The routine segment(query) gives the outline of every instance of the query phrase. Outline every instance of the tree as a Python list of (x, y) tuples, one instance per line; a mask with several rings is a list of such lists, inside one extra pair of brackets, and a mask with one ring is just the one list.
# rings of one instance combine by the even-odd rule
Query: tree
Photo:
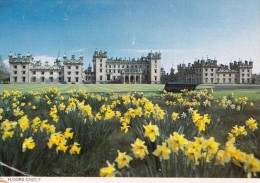
[(0, 83), (7, 82), (9, 81), (9, 72), (8, 72), (6, 67), (4, 63), (1, 54), (0, 57)]

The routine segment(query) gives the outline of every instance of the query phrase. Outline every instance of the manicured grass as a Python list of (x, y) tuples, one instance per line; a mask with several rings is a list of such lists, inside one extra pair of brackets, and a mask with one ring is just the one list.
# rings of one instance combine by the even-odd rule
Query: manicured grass
[(249, 98), (249, 100), (256, 101), (260, 101), (260, 90), (258, 89), (240, 89), (238, 90), (231, 90), (215, 91), (214, 94), (214, 98), (219, 98), (223, 96), (227, 96), (231, 94), (232, 93), (233, 93), (235, 98), (241, 97), (245, 97), (245, 96)]
[[(59, 91), (64, 92), (71, 89), (83, 90), (87, 90), (89, 92), (94, 92), (92, 93), (99, 92), (112, 92), (110, 91), (117, 92), (128, 92), (132, 91), (141, 92), (154, 92), (163, 91), (164, 87), (164, 84), (86, 84), (88, 85), (80, 84), (12, 84), (6, 85), (2, 84), (4, 85), (0, 85), (0, 92), (1, 94), (3, 90), (13, 91), (11, 90), (17, 90), (25, 92), (32, 91), (41, 91), (41, 89), (45, 89), (51, 87), (58, 87)], [(205, 85), (200, 85), (196, 88), (200, 89), (207, 88), (213, 88), (213, 86)]]
[[(8, 84), (4, 84), (0, 85), (0, 94), (4, 91), (2, 90), (14, 91), (16, 90), (24, 92), (33, 91), (40, 91), (43, 89), (51, 88), (56, 87), (60, 90), (59, 91), (63, 93), (70, 89), (85, 90), (92, 93), (101, 92), (144, 92), (145, 97), (151, 97), (158, 96), (157, 92), (163, 91), (164, 87), (164, 84), (86, 84), (88, 85), (80, 84), (12, 84), (6, 85)], [(233, 92), (235, 97), (242, 97), (246, 96), (251, 100), (257, 101), (256, 100), (260, 101), (260, 91), (257, 89), (240, 89), (236, 90), (231, 90), (215, 91), (214, 93), (214, 97), (217, 98), (224, 96), (230, 95)], [(202, 84), (197, 87), (197, 89), (211, 88), (215, 89), (213, 88), (217, 85), (210, 85)], [(236, 86), (233, 84), (229, 85), (223, 85), (226, 86)], [(239, 86), (243, 86), (241, 85), (236, 85)]]

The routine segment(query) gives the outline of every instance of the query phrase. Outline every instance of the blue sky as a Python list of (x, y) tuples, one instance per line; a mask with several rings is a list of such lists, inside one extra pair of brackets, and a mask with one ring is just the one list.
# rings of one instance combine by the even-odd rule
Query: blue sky
[(162, 54), (162, 65), (168, 73), (172, 63), (175, 69), (178, 63), (187, 63), (203, 57), (216, 58), (218, 62), (225, 64), (238, 59), (254, 61), (254, 72), (260, 73), (260, 0), (138, 0), (106, 0), (100, 1), (84, 0), (80, 1), (64, 0), (0, 0), (0, 53), (6, 61), (9, 51), (26, 55), (28, 51), (43, 61), (57, 57), (59, 50), (61, 56), (65, 53), (69, 55), (74, 54), (78, 57), (82, 51), (86, 65), (92, 62), (92, 56), (95, 49), (102, 50), (107, 49), (109, 57), (126, 57), (137, 58), (146, 54), (151, 50), (156, 51), (160, 50)]

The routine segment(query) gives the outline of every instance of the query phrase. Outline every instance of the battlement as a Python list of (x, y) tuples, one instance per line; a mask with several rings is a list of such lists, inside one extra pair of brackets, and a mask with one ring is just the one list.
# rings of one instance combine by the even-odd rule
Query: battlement
[(232, 63), (230, 63), (230, 68), (235, 70), (242, 69), (252, 69), (253, 67), (253, 63), (250, 59), (250, 61), (245, 60), (243, 63), (240, 59), (237, 63), (237, 61), (235, 61)]
[[(81, 54), (78, 60), (77, 60), (75, 55), (71, 55), (71, 59), (67, 59), (69, 58), (65, 55), (63, 57), (63, 64), (65, 65), (78, 64), (83, 65), (83, 55)], [(60, 61), (59, 57), (58, 59), (55, 60), (57, 61), (55, 62)]]
[(27, 56), (21, 56), (21, 54), (17, 54), (17, 56), (15, 53), (14, 57), (11, 52), (9, 55), (9, 63), (12, 64), (29, 64), (33, 62), (33, 58), (31, 54), (28, 53)]
[(95, 58), (107, 58), (107, 51), (104, 51), (100, 50), (99, 53), (96, 49), (93, 56)]
[(141, 56), (139, 59), (139, 56), (136, 60), (136, 58), (126, 58), (122, 59), (121, 57), (119, 58), (115, 57), (117, 58), (114, 58), (112, 57), (107, 60), (107, 62), (125, 62), (129, 63), (134, 62), (134, 63), (143, 62), (148, 62), (152, 60), (153, 59), (161, 59), (161, 53), (157, 52), (153, 53), (151, 52), (145, 57), (146, 56)]
[(194, 62), (194, 67), (218, 67), (217, 62), (217, 60), (216, 59), (212, 60), (213, 59), (206, 59), (208, 60), (200, 59), (202, 60), (198, 60)]
[(159, 52), (155, 52), (154, 54), (151, 50), (150, 54), (149, 52), (147, 58), (150, 59), (161, 59), (161, 53)]

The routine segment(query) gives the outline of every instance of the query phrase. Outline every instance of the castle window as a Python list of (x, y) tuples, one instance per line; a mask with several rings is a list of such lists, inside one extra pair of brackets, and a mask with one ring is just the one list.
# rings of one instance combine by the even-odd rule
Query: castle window
[(223, 74), (223, 77), (225, 77), (225, 74)]
[(17, 77), (13, 77), (13, 82), (17, 82)]
[(250, 77), (250, 74), (247, 74), (248, 77)]
[(250, 70), (247, 70), (247, 72), (250, 72)]
[(214, 79), (212, 77), (211, 79), (211, 83), (213, 83)]
[(36, 73), (36, 71), (33, 71), (33, 75), (37, 74)]
[(22, 74), (25, 74), (25, 71), (22, 71)]
[(241, 71), (244, 72), (244, 69)]
[(213, 69), (210, 70), (213, 72)]
[(100, 76), (100, 81), (102, 81), (102, 76)]
[(118, 65), (118, 68), (120, 68), (120, 65)]
[(211, 76), (213, 76), (213, 73), (211, 73)]
[(114, 70), (114, 73), (116, 73), (116, 70)]
[(100, 64), (100, 67), (102, 67), (102, 64)]
[(116, 68), (116, 65), (114, 65), (114, 68)]
[(231, 83), (231, 78), (229, 78), (229, 83)]
[(118, 69), (118, 73), (120, 73), (120, 69)]
[(157, 73), (157, 69), (155, 69), (155, 73)]
[(231, 74), (228, 75), (231, 77)]
[(71, 82), (71, 77), (69, 77), (67, 78), (68, 82)]
[(244, 74), (242, 74), (242, 77), (244, 77)]
[(205, 83), (208, 83), (208, 78), (205, 78)]
[(113, 76), (113, 80), (115, 81), (116, 80), (116, 76)]
[(50, 75), (53, 75), (53, 72), (50, 72)]
[(62, 77), (59, 77), (59, 81), (60, 83), (62, 79), (60, 78)]
[(102, 72), (102, 69), (100, 69), (100, 72)]
[(79, 78), (77, 76), (76, 78), (76, 82), (79, 82)]
[(102, 59), (100, 59), (100, 62), (102, 62)]
[(76, 72), (76, 75), (80, 74), (78, 73), (80, 72)]
[(111, 68), (111, 65), (109, 65), (109, 68)]
[(205, 69), (205, 71), (208, 71), (208, 69)]
[(14, 71), (14, 74), (17, 74), (17, 71)]
[(157, 63), (157, 60), (155, 60), (155, 63)]
[(76, 70), (77, 69), (80, 67), (76, 66)]
[(68, 66), (68, 69), (71, 69), (71, 66)]
[(23, 66), (23, 69), (27, 68), (25, 67), (27, 66)]
[(14, 69), (17, 69), (17, 65), (14, 65)]
[(155, 80), (156, 82), (157, 80), (157, 76), (154, 76)]
[(107, 80), (110, 81), (110, 75), (107, 75)]
[(61, 72), (59, 72), (59, 75), (61, 75)]
[(44, 77), (41, 77), (41, 82), (44, 82)]
[(36, 77), (32, 77), (32, 82), (36, 82)]
[(22, 77), (23, 82), (27, 81), (26, 80), (26, 78), (24, 77)]
[(206, 74), (205, 72), (205, 76), (208, 76), (207, 72)]
[(44, 72), (41, 72), (42, 75), (44, 75)]
[(53, 77), (50, 77), (49, 80), (51, 82), (53, 82)]
[(68, 75), (72, 74), (70, 73), (72, 72), (68, 72)]

